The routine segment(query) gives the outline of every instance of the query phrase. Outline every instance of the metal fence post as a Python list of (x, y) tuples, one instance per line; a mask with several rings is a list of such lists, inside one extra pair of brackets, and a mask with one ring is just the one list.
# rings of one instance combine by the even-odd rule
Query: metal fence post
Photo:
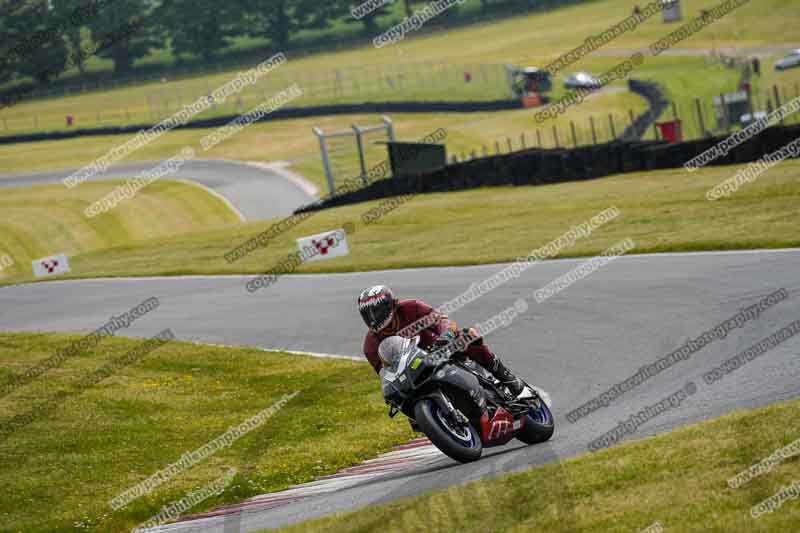
[(794, 84), (795, 92), (795, 98), (800, 99), (800, 83), (796, 83)]
[(316, 127), (312, 130), (319, 140), (322, 159), (330, 194), (332, 197), (334, 194), (334, 188), (332, 172), (326, 143), (324, 133), (319, 127)]
[(598, 140), (594, 120), (592, 116), (589, 117), (589, 118), (591, 130), (593, 145), (596, 145)]
[[(775, 109), (779, 109), (781, 106), (781, 101), (779, 93), (778, 86), (777, 85), (773, 85), (774, 98), (775, 102)], [(782, 117), (779, 124), (784, 125), (784, 120)]]
[(353, 124), (351, 127), (355, 133), (358, 152), (359, 159), (359, 163), (360, 167), (362, 180), (364, 181), (365, 186), (368, 185), (367, 176), (366, 164), (364, 151), (363, 144), (363, 139), (362, 135), (361, 130), (357, 125)]
[(636, 118), (633, 110), (629, 108), (629, 115), (630, 125), (632, 132), (632, 136), (634, 137), (638, 137), (638, 127), (636, 122)]
[(700, 133), (702, 137), (706, 137), (707, 133), (705, 125), (704, 120), (701, 103), (699, 97), (695, 97), (694, 102), (695, 100), (695, 105), (698, 123), (700, 129)]
[(386, 125), (388, 138), (390, 142), (395, 142), (394, 130), (392, 121), (389, 117), (384, 115), (382, 118), (383, 123)]
[(730, 131), (730, 120), (728, 115), (727, 108), (725, 102), (724, 94), (720, 92), (720, 106), (722, 117), (724, 127), (726, 131)]

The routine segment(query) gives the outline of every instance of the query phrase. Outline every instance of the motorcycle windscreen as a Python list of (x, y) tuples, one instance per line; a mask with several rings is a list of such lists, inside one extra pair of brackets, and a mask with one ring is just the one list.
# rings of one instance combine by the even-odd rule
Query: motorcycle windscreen
[(416, 350), (419, 337), (407, 338), (395, 335), (387, 337), (380, 342), (378, 349), (378, 355), (381, 361), (383, 367), (396, 372), (400, 364), (403, 357)]
[(417, 360), (417, 355), (420, 351), (416, 346), (417, 338), (409, 339), (398, 337), (389, 337), (382, 342), (379, 348), (379, 354), (385, 366), (380, 372), (383, 393), (385, 400), (397, 396), (405, 396), (407, 391), (413, 388), (410, 372), (409, 362), (414, 366), (413, 361)]

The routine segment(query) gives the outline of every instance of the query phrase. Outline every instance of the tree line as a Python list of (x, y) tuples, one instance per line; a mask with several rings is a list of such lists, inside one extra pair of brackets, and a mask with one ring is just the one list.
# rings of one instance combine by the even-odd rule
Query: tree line
[[(372, 37), (380, 32), (379, 18), (392, 14), (393, 4), (400, 3), (405, 16), (411, 16), (416, 8), (435, 0), (393, 0), (357, 20), (351, 14), (351, 8), (364, 0), (189, 0), (0, 0), (0, 84), (22, 78), (31, 78), (40, 84), (45, 84), (75, 66), (83, 76), (88, 58), (95, 56), (111, 60), (115, 76), (128, 74), (136, 61), (159, 49), (169, 49), (175, 57), (192, 56), (211, 62), (239, 37), (265, 38), (276, 51), (289, 50), (298, 33), (308, 30), (323, 30), (338, 22), (361, 25), (365, 36)], [(478, 0), (481, 10), (523, 7), (553, 7), (585, 0)], [(445, 19), (457, 16), (459, 8), (458, 3), (441, 16)]]

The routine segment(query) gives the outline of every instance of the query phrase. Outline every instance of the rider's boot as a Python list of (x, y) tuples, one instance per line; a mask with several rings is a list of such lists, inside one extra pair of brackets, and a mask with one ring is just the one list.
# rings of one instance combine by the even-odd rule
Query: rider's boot
[(520, 379), (513, 375), (509, 369), (500, 361), (500, 359), (495, 357), (485, 368), (509, 390), (514, 398), (518, 397), (525, 391), (525, 385)]

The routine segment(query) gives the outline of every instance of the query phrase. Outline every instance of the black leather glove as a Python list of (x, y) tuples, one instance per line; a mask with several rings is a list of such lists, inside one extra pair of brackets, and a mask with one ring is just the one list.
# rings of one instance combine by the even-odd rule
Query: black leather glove
[(438, 349), (444, 348), (451, 344), (455, 342), (457, 336), (455, 332), (449, 330), (439, 336), (434, 342), (434, 347)]
[(483, 339), (474, 328), (463, 328), (460, 332), (460, 337), (472, 339), (468, 346), (475, 345), (483, 345)]

